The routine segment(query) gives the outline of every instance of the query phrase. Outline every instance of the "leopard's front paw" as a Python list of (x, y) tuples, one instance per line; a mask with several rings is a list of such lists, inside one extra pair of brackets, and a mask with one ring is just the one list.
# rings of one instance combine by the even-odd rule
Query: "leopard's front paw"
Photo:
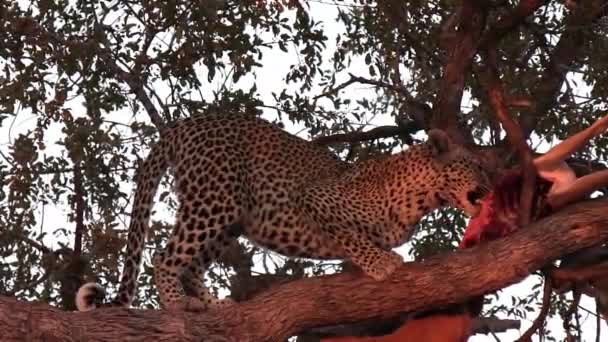
[(398, 253), (391, 251), (390, 252), (382, 251), (378, 256), (369, 266), (364, 268), (365, 273), (377, 281), (380, 281), (385, 279), (393, 273), (395, 269), (403, 264), (403, 259)]

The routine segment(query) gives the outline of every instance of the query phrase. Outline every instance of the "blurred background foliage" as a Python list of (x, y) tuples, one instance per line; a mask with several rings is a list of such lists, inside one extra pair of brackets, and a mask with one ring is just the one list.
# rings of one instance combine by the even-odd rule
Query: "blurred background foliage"
[[(330, 148), (350, 162), (399, 150), (424, 138), (424, 125), (437, 102), (445, 66), (452, 51), (445, 50), (446, 30), (462, 2), (447, 0), (422, 1), (246, 0), (164, 1), (0, 0), (0, 251), (0, 293), (44, 301), (68, 309), (74, 309), (73, 294), (83, 280), (97, 280), (116, 291), (132, 195), (134, 172), (161, 128), (178, 119), (211, 111), (252, 111), (309, 140), (340, 133), (362, 132), (385, 124), (402, 129), (399, 134), (362, 141), (333, 143)], [(547, 1), (502, 40), (496, 51), (506, 95), (531, 97), (551, 68), (560, 68), (567, 76), (550, 98), (534, 99), (545, 102), (533, 123), (532, 147), (549, 144), (583, 128), (606, 110), (608, 93), (608, 22), (603, 12), (592, 21), (568, 27), (572, 12), (563, 1)], [(340, 263), (320, 263), (303, 260), (288, 261), (245, 242), (209, 273), (208, 282), (217, 292), (237, 294), (268, 272), (295, 278), (341, 270)], [(456, 248), (467, 220), (456, 210), (443, 209), (426, 216), (412, 242), (401, 250), (409, 259)], [(459, 117), (479, 145), (493, 145), (499, 141), (494, 116), (478, 79), (479, 58), (467, 70)], [(159, 193), (135, 306), (158, 307), (158, 297), (152, 285), (150, 255), (167, 238), (176, 204), (170, 175), (166, 176)], [(531, 319), (539, 299), (540, 288), (536, 286), (498, 305), (501, 294), (488, 297), (487, 312)], [(553, 65), (561, 37), (574, 31), (583, 38), (574, 58), (566, 65)], [(517, 1), (487, 1), (487, 27), (512, 11)], [(607, 159), (606, 138), (600, 137), (577, 157), (603, 163)], [(529, 108), (513, 108), (512, 115), (524, 117)], [(561, 297), (555, 303), (564, 306), (569, 298)], [(546, 338), (555, 338), (551, 331), (545, 330)]]

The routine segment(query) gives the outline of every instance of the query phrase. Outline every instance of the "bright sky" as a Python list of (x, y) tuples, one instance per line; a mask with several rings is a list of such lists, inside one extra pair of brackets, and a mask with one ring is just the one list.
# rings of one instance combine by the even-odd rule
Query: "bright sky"
[[(273, 104), (272, 92), (279, 92), (286, 86), (283, 78), (290, 68), (290, 65), (298, 63), (297, 53), (293, 47), (289, 47), (288, 53), (284, 53), (278, 49), (272, 53), (266, 52), (262, 68), (256, 72), (255, 76), (249, 75), (237, 84), (247, 89), (254, 77), (258, 84), (259, 92), (266, 103)], [(334, 36), (343, 29), (335, 21), (337, 10), (336, 6), (328, 2), (318, 1), (310, 1), (311, 15), (315, 20), (323, 22), (323, 26), (328, 37), (328, 47), (334, 46)], [(10, 125), (5, 120), (5, 126), (0, 127), (0, 151), (7, 153), (9, 144), (21, 133), (33, 128), (35, 124), (34, 117), (23, 110)], [(66, 205), (54, 206), (48, 206), (38, 208), (40, 216), (44, 216), (45, 225), (44, 230), (52, 231), (59, 227), (73, 229), (72, 224), (65, 221), (68, 213)], [(530, 279), (505, 289), (500, 303), (511, 307), (511, 295), (524, 296), (531, 293), (530, 288), (539, 281)], [(366, 85), (352, 85), (341, 92), (342, 96), (359, 99), (366, 96), (373, 96), (373, 89)], [(595, 316), (588, 314), (583, 314), (581, 321), (583, 325), (583, 336), (585, 341), (595, 341)], [(551, 319), (548, 326), (560, 340), (564, 337), (561, 319)], [(349, 72), (361, 76), (368, 76), (368, 69), (362, 61), (354, 63)], [(304, 138), (308, 138), (308, 134), (301, 125), (296, 125), (286, 122), (287, 130)], [(373, 118), (371, 125), (389, 125), (394, 124), (394, 120), (387, 115)], [(50, 147), (60, 136), (60, 127), (54, 126), (46, 137)], [(520, 335), (520, 331), (510, 331), (496, 336), (501, 340), (506, 341), (514, 340)], [(115, 114), (111, 119), (122, 123), (131, 118), (131, 112), (125, 112)], [(595, 304), (585, 296), (581, 302), (581, 306), (595, 313)], [(470, 342), (495, 341), (494, 336), (478, 335), (471, 338)], [(154, 219), (172, 220), (167, 211), (159, 210)], [(536, 312), (528, 315), (530, 320), (522, 321), (522, 332), (530, 326), (531, 320), (536, 317)], [(56, 237), (47, 236), (44, 243), (51, 247), (57, 247)], [(268, 109), (264, 114), (267, 119), (276, 119), (276, 112)], [(397, 250), (409, 260), (407, 251), (410, 246), (407, 244)], [(132, 183), (125, 183), (123, 191), (130, 193), (132, 189)], [(201, 90), (211, 100), (211, 88)], [(329, 48), (325, 52), (326, 57), (332, 56), (333, 51)], [(607, 325), (602, 321), (602, 330), (606, 332)], [(57, 150), (49, 149), (45, 153), (57, 153)], [(163, 87), (155, 88), (160, 92), (162, 97)], [(463, 106), (468, 106), (466, 96), (463, 102)], [(123, 222), (128, 222), (128, 217), (122, 217)], [(547, 148), (546, 144), (542, 144), (542, 151)], [(78, 104), (73, 104), (73, 109), (78, 109)], [(201, 75), (201, 79), (206, 79), (206, 75)], [(423, 133), (417, 137), (424, 137)], [(583, 84), (582, 80), (577, 84)]]

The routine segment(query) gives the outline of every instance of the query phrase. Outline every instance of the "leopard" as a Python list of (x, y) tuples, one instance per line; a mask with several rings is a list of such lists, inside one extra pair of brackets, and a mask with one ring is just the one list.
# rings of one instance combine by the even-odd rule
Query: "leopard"
[(118, 291), (113, 301), (103, 303), (104, 288), (96, 282), (84, 283), (76, 294), (77, 310), (84, 311), (110, 306), (130, 307), (135, 294), (155, 194), (167, 169), (171, 169), (178, 206), (172, 231), (163, 248), (154, 252), (152, 259), (154, 282), (163, 308), (202, 310), (235, 304), (230, 298), (217, 299), (204, 284), (205, 271), (215, 262), (241, 237), (257, 245), (287, 257), (349, 261), (366, 275), (377, 281), (386, 280), (405, 260), (394, 250), (409, 240), (422, 217), (433, 210), (447, 206), (461, 210), (465, 215), (474, 216), (479, 212), (481, 199), (491, 188), (490, 178), (476, 154), (455, 141), (443, 130), (429, 129), (426, 141), (413, 144), (397, 152), (378, 155), (352, 162), (343, 160), (328, 146), (296, 136), (254, 113), (204, 113), (181, 119), (162, 132), (137, 170), (135, 196), (129, 224), (124, 263)]

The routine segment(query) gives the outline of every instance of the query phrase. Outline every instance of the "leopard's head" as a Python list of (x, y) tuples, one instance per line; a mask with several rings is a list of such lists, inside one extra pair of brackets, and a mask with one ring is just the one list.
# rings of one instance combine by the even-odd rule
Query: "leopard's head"
[(464, 147), (453, 142), (445, 132), (438, 130), (431, 130), (429, 133), (428, 143), (430, 147), (437, 166), (438, 174), (433, 183), (435, 194), (443, 204), (463, 210), (465, 214), (471, 217), (476, 216), (479, 212), (481, 208), (481, 200), (490, 190), (492, 185), (489, 174), (484, 168), (479, 158), (473, 153)]

